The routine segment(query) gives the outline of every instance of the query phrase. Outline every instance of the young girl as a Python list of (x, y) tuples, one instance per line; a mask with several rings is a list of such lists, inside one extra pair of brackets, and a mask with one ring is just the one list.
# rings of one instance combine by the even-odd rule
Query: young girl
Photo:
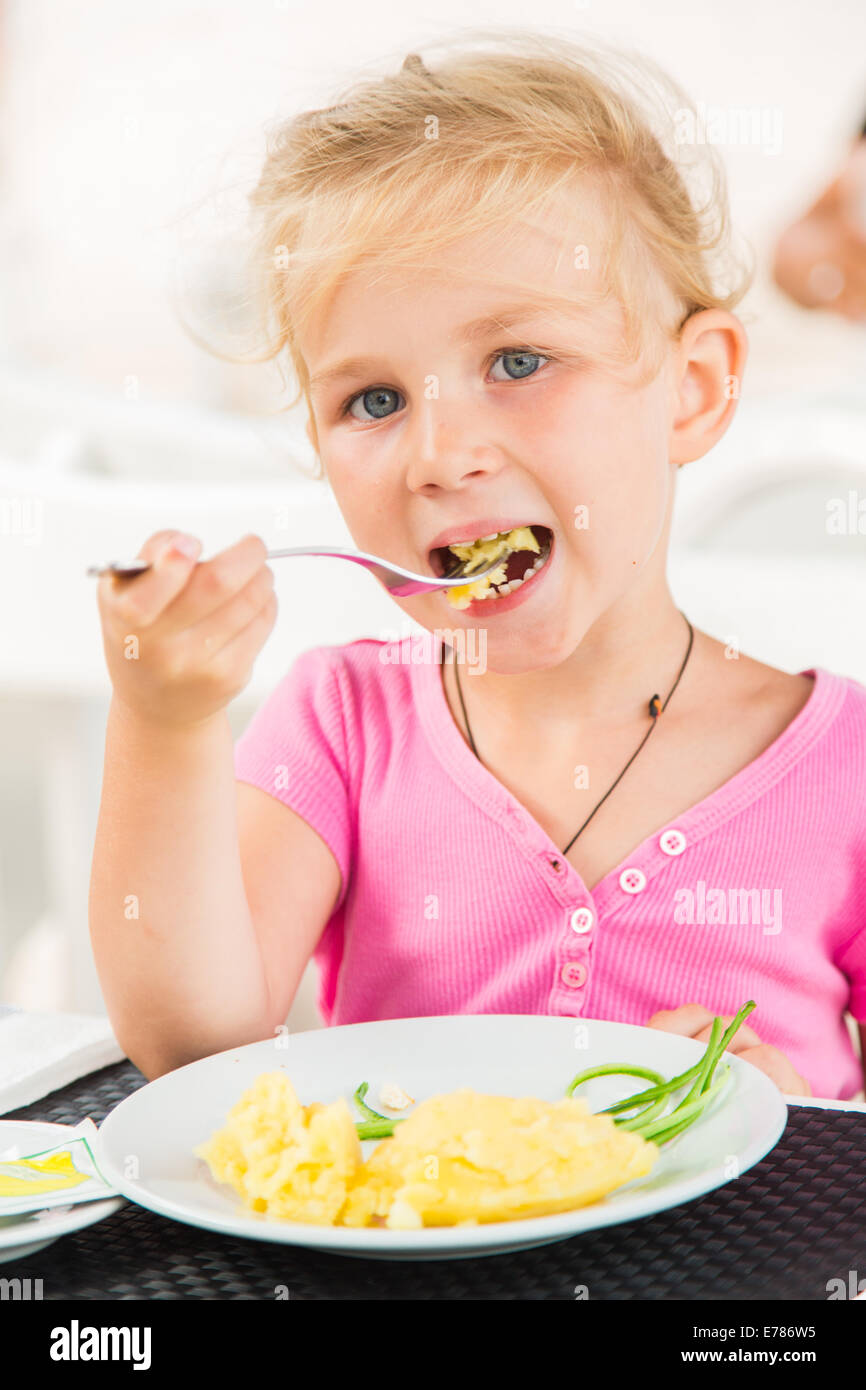
[(299, 657), (234, 746), (226, 713), (274, 624), (273, 576), (256, 535), (198, 564), (199, 541), (162, 531), (141, 548), (153, 568), (133, 581), (99, 580), (99, 604), (113, 693), (91, 887), (91, 936), (109, 1015), (122, 1046), (148, 1077), (216, 1051), (268, 1036), (284, 1021), (311, 954), (320, 968), (320, 1007), (327, 1024), (445, 1013), (546, 1013), (647, 1024), (707, 1040), (712, 1017), (758, 1003), (731, 1046), (790, 1094), (852, 1097), (862, 1079), (843, 1013), (866, 1024), (866, 687), (827, 670), (779, 671), (696, 629), (667, 589), (666, 556), (678, 468), (705, 456), (732, 422), (748, 346), (735, 307), (749, 282), (730, 253), (724, 185), (712, 150), (700, 152), (714, 179), (703, 206), (686, 182), (695, 149), (669, 149), (672, 123), (653, 132), (647, 92), (660, 73), (619, 56), (513, 31), (504, 46), (450, 51), (431, 71), (413, 54), (394, 75), (357, 85), (339, 106), (296, 116), (274, 138), (254, 198), (274, 354), (287, 348), (308, 410), (308, 431), (357, 545), (414, 571), (441, 573), (457, 558), (447, 546), (531, 526), (498, 589), (459, 608), (442, 590), (394, 602), (420, 626), (414, 637), (316, 647)]

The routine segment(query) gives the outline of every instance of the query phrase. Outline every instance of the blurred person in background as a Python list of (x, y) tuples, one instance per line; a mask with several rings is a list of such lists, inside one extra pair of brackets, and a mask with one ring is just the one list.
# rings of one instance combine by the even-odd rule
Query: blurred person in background
[(776, 245), (772, 269), (775, 282), (788, 296), (803, 307), (829, 310), (853, 321), (866, 323), (866, 125), (866, 119), (837, 174), (803, 215), (784, 230)]

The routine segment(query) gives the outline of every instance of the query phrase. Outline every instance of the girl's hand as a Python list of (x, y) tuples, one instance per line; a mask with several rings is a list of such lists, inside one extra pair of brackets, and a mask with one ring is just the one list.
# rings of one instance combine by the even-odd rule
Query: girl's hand
[[(812, 1096), (811, 1084), (796, 1071), (786, 1056), (774, 1046), (762, 1043), (755, 1031), (743, 1021), (726, 1050), (751, 1062), (768, 1075), (779, 1087), (783, 1094)], [(690, 1003), (677, 1009), (656, 1011), (647, 1021), (648, 1026), (694, 1038), (705, 1043), (709, 1041), (715, 1015), (698, 1003)], [(727, 1028), (735, 1016), (722, 1016), (723, 1028)]]
[(152, 568), (131, 580), (102, 575), (98, 583), (98, 601), (106, 660), (116, 699), (142, 719), (159, 725), (184, 728), (204, 722), (225, 707), (248, 683), (255, 659), (274, 625), (277, 609), (272, 572), (266, 563), (267, 549), (260, 537), (250, 534), (204, 563), (195, 562), (201, 546), (197, 541), (192, 555), (183, 554), (171, 545), (182, 533), (162, 530), (148, 538), (137, 557), (150, 561)]

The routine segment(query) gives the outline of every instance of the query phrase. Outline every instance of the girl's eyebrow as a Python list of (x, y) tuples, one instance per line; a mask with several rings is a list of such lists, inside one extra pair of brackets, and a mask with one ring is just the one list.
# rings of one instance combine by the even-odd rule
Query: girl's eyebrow
[[(539, 306), (537, 302), (506, 305), (498, 311), (484, 315), (461, 326), (454, 335), (458, 342), (468, 344), (481, 340), (495, 333), (506, 331), (518, 323), (526, 322), (539, 315)], [(319, 370), (310, 377), (311, 389), (325, 386), (345, 377), (362, 376), (373, 371), (381, 358), (369, 356), (360, 356), (343, 360)]]

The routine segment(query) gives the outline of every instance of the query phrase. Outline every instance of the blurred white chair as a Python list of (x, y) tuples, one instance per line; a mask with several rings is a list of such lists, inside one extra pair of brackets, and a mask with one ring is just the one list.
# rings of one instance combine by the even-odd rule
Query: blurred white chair
[(69, 985), (71, 976), (71, 944), (67, 920), (46, 912), (27, 930), (11, 952), (0, 980), (0, 1002), (36, 1012), (55, 1012), (74, 1011)]
[[(687, 464), (680, 473), (671, 545), (697, 546), (737, 554), (744, 551), (806, 559), (812, 555), (866, 557), (866, 392), (861, 401), (835, 404), (781, 399), (744, 411), (707, 458)], [(828, 525), (828, 512), (834, 499), (845, 509), (852, 491), (865, 503), (861, 530), (835, 535)]]
[(325, 1026), (318, 1010), (316, 1001), (318, 986), (318, 970), (311, 960), (307, 966), (302, 977), (286, 1021), (290, 1033), (310, 1030)]
[[(866, 403), (794, 401), (785, 398), (745, 410), (710, 455), (679, 470), (668, 573), (676, 601), (693, 622), (756, 659), (795, 672), (818, 664), (866, 684), (866, 626), (856, 617), (866, 609), (866, 515), (859, 521), (860, 503), (866, 511)], [(843, 527), (835, 532), (830, 519), (840, 514)]]

